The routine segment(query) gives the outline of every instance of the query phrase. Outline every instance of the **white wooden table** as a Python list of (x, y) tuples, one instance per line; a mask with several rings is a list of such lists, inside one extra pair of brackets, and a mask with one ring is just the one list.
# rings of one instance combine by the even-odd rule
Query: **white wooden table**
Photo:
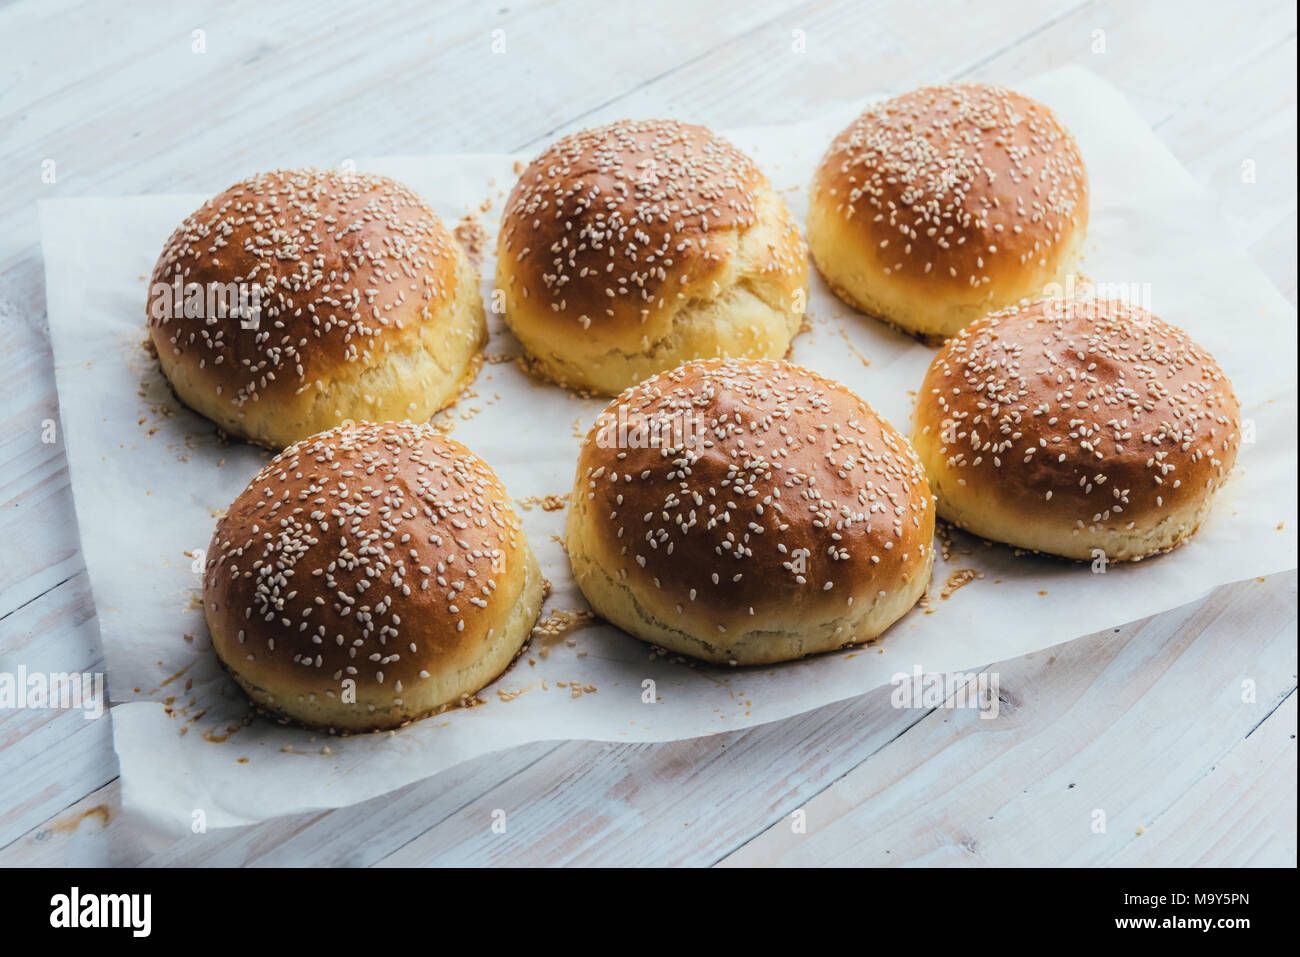
[[(676, 0), (667, 3), (539, 2), (266, 3), (261, 0), (136, 3), (18, 0), (0, 8), (0, 396), (0, 669), (104, 670), (62, 448), (41, 442), (42, 423), (57, 416), (34, 203), (44, 197), (212, 190), (258, 169), (384, 154), (529, 149), (570, 128), (624, 116), (674, 115), (717, 127), (798, 120), (827, 100), (959, 79), (1014, 81), (1064, 63), (1084, 64), (1124, 90), (1168, 146), (1217, 199), (1234, 236), (1294, 303), (1296, 296), (1296, 15), (1292, 3), (1254, 0), (1243, 5), (1017, 0), (981, 4)], [(169, 847), (149, 848), (121, 815), (110, 722), (59, 711), (0, 711), (0, 864), (968, 864), (1296, 864), (1296, 574), (1223, 587), (1199, 603), (1000, 665), (1003, 720), (980, 723), (974, 711), (894, 710), (885, 690), (771, 726), (668, 745), (538, 744), (478, 761), (360, 806), (190, 837)], [(509, 833), (493, 834), (491, 812), (509, 809)], [(790, 815), (804, 809), (808, 833), (793, 834)], [(1234, 692), (1247, 678), (1256, 684), (1253, 704)], [(1106, 833), (1092, 830), (1096, 809), (1106, 812)], [(1256, 182), (1242, 183), (1245, 161), (1254, 161)]]

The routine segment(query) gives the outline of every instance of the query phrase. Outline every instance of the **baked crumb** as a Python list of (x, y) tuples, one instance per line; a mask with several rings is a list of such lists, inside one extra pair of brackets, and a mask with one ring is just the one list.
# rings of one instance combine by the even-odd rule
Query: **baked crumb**
[(940, 592), (940, 599), (945, 600), (958, 590), (976, 579), (983, 579), (983, 573), (971, 568), (956, 569), (950, 573)]
[(568, 505), (568, 495), (553, 494), (543, 496), (527, 496), (515, 499), (515, 504), (525, 510), (530, 510), (536, 506), (540, 506), (542, 510), (548, 512), (561, 510)]
[[(461, 245), (470, 261), (477, 270), (481, 267), (484, 253), (488, 240), (488, 233), (473, 215), (466, 215), (457, 223), (452, 232)], [(490, 206), (490, 199), (486, 205)]]

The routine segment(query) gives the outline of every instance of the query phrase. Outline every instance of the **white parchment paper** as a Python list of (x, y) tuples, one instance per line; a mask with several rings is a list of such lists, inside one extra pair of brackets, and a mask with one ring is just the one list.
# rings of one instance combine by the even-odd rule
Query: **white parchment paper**
[[(937, 564), (930, 613), (916, 608), (875, 646), (774, 667), (727, 670), (653, 658), (646, 646), (605, 625), (586, 628), (542, 651), (542, 642), (484, 694), (484, 706), (448, 713), (391, 734), (334, 739), (257, 719), (244, 726), (248, 703), (215, 663), (201, 614), (198, 550), (206, 549), (216, 518), (269, 456), (237, 442), (222, 444), (209, 423), (177, 404), (143, 347), (147, 276), (167, 235), (204, 195), (65, 200), (40, 204), (49, 316), (62, 418), (82, 542), (108, 661), (113, 727), (126, 807), (165, 828), (187, 828), (199, 809), (210, 827), (240, 825), (283, 814), (360, 802), (481, 754), (536, 740), (658, 741), (710, 734), (781, 719), (886, 684), (898, 672), (970, 670), (1188, 602), (1218, 584), (1290, 568), (1296, 565), (1295, 312), (1243, 253), (1228, 247), (1213, 204), (1116, 91), (1086, 72), (1069, 69), (1018, 85), (1055, 108), (1079, 139), (1092, 179), (1092, 219), (1083, 270), (1097, 282), (1129, 285), (1157, 314), (1190, 330), (1231, 375), (1255, 436), (1211, 516), (1191, 543), (1164, 557), (1094, 575), (1087, 566), (1030, 557), (960, 536), (949, 564)], [(568, 493), (580, 440), (604, 402), (580, 399), (527, 378), (512, 361), (489, 363), (449, 415), (455, 435), (491, 463), (516, 499)], [(813, 275), (810, 330), (796, 340), (793, 359), (848, 384), (906, 433), (913, 394), (934, 352), (841, 305)], [(450, 225), (491, 198), (480, 220), (492, 235), (481, 271), (489, 294), (495, 227), (519, 156), (465, 155), (364, 161), (360, 168), (399, 177), (425, 196)], [(731, 137), (759, 161), (801, 221), (813, 165), (830, 139), (863, 105), (861, 99), (801, 125), (732, 131)], [(565, 513), (534, 507), (520, 514), (554, 592), (545, 610), (585, 609), (559, 544)], [(953, 568), (977, 568), (984, 576), (943, 600), (936, 594)], [(494, 317), (489, 355), (516, 355), (520, 348)], [(645, 678), (655, 679), (659, 704), (641, 703)], [(524, 692), (504, 701), (497, 691)]]

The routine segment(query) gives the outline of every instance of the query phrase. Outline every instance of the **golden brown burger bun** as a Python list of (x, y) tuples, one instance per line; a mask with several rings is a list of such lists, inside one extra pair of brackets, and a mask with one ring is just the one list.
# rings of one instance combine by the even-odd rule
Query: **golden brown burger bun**
[(733, 145), (704, 128), (672, 121), (639, 121), (588, 129), (557, 141), (527, 167), (509, 197), (499, 234), (496, 285), (506, 321), (547, 377), (573, 388), (613, 395), (647, 376), (695, 358), (719, 356), (782, 357), (801, 322), (807, 297), (807, 258), (796, 223), (764, 175)]
[(832, 142), (812, 180), (807, 228), (810, 251), (820, 274), (843, 301), (935, 344), (981, 316), (1027, 297), (1037, 297), (1075, 271), (1088, 223), (1088, 177), (1076, 142), (1047, 107), (1011, 90), (984, 84), (927, 87), (871, 106)]
[(602, 413), (581, 451), (568, 517), (567, 546), (576, 580), (596, 613), (639, 639), (707, 661), (747, 665), (782, 661), (862, 642), (877, 636), (913, 606), (928, 585), (932, 561), (933, 501), (922, 469), (905, 439), (846, 387), (786, 362), (769, 360), (698, 360), (653, 377), (624, 392)]
[(987, 539), (1075, 559), (1133, 560), (1169, 550), (1195, 532), (1236, 460), (1240, 437), (1240, 410), (1230, 382), (1211, 355), (1181, 331), (1137, 307), (1114, 301), (1055, 298), (1018, 305), (974, 322), (939, 350), (921, 386), (914, 417), (913, 440), (935, 490), (940, 517)]
[(543, 580), (505, 490), (490, 468), (466, 448), (429, 427), (405, 422), (344, 426), (296, 443), (270, 461), (235, 501), (218, 524), (206, 559), (203, 604), (215, 653), (259, 708), (310, 727), (349, 732), (390, 729), (465, 701), (507, 669), (529, 636), (543, 601)]
[(277, 449), (347, 420), (426, 419), (453, 399), (473, 373), (487, 332), (476, 272), (433, 211), (407, 187), (383, 177), (312, 168), (261, 173), (230, 187), (189, 216), (168, 240), (152, 274), (148, 306), (150, 334), (163, 371), (181, 400), (231, 433)]

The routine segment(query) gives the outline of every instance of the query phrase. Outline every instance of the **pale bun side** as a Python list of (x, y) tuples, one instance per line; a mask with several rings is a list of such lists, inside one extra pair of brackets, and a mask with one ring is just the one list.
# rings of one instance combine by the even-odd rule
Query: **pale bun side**
[[(225, 190), (188, 217), (167, 241), (152, 275), (147, 308), (151, 340), (163, 371), (180, 400), (230, 433), (276, 449), (349, 420), (425, 420), (454, 399), (474, 374), (487, 331), (477, 272), (433, 211), (409, 188), (384, 177), (313, 168), (260, 173)], [(249, 312), (231, 309), (236, 291)]]
[[(568, 515), (567, 546), (575, 578), (596, 613), (636, 637), (670, 650), (720, 664), (767, 664), (862, 643), (880, 635), (918, 600), (928, 584), (933, 557), (933, 501), (921, 467), (906, 441), (846, 387), (781, 360), (696, 360), (640, 383), (614, 400), (596, 423), (581, 451)], [(619, 437), (620, 422), (643, 424), (659, 445)]]
[(496, 288), (503, 301), (504, 318), (544, 375), (568, 387), (613, 395), (640, 380), (696, 357), (782, 357), (802, 322), (807, 293), (807, 256), (795, 221), (766, 177), (733, 145), (702, 127), (653, 119), (588, 129), (557, 141), (524, 170), (507, 203), (498, 240)]

